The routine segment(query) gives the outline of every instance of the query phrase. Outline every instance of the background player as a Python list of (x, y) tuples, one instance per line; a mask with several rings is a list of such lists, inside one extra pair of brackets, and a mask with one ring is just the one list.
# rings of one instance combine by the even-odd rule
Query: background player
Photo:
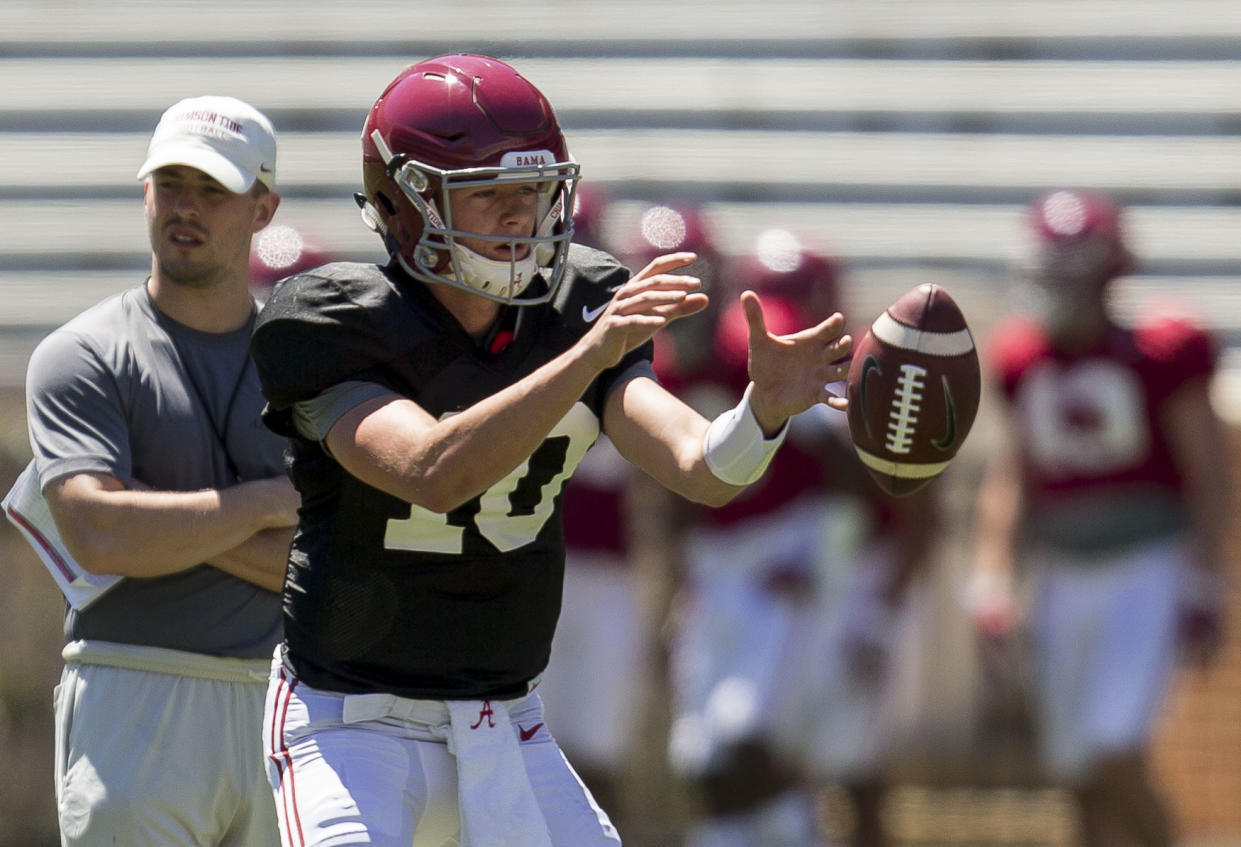
[[(638, 570), (632, 558), (632, 526), (629, 513), (636, 469), (622, 458), (603, 433), (583, 457), (565, 488), (562, 507), (565, 547), (565, 568), (562, 608), (553, 642), (551, 659), (539, 686), (548, 720), (561, 747), (588, 788), (621, 831), (629, 832), (630, 799), (626, 795), (626, 769), (633, 763), (642, 718), (641, 707), (647, 700), (647, 635)], [(609, 200), (604, 190), (579, 183), (574, 196), (573, 243), (608, 251), (603, 224)]]
[[(889, 729), (887, 704), (895, 626), (911, 575), (927, 558), (936, 521), (928, 496), (901, 503), (884, 501), (853, 455), (843, 416), (818, 406), (793, 419), (788, 441), (762, 479), (725, 507), (696, 511), (683, 541), (684, 583), (671, 625), (674, 710), (669, 753), (675, 770), (697, 787), (703, 815), (691, 827), (686, 842), (694, 847), (807, 845), (820, 839), (814, 791), (826, 778), (846, 783), (855, 806), (854, 833), (857, 844), (880, 844), (880, 784)], [(835, 262), (804, 248), (788, 230), (768, 230), (758, 236), (756, 253), (741, 265), (733, 281), (762, 293), (771, 327), (798, 325), (807, 314), (836, 311), (841, 304), (841, 284)], [(747, 351), (744, 317), (734, 303), (723, 310), (717, 325), (709, 363), (680, 386), (686, 400), (709, 415), (745, 381)]]
[(509, 66), (484, 56), (447, 56), (402, 71), (372, 106), (363, 132), (364, 216), (383, 238), (392, 260), (385, 266), (337, 263), (287, 280), (274, 291), (259, 319), (252, 348), (268, 400), (267, 423), (292, 438), (293, 477), (304, 499), (286, 580), (285, 642), (273, 668), (265, 740), (286, 843), (490, 844), (573, 845), (616, 843), (616, 832), (568, 767), (546, 726), (535, 684), (547, 661), (559, 605), (564, 550), (559, 515), (561, 486), (602, 428), (625, 458), (688, 499), (726, 503), (764, 470), (791, 416), (818, 402), (844, 407), (825, 387), (842, 376), (850, 344), (839, 315), (792, 335), (774, 337), (764, 330), (761, 303), (753, 293), (741, 298), (750, 324), (752, 386), (735, 409), (712, 422), (702, 418), (651, 380), (649, 340), (658, 329), (707, 306), (697, 279), (669, 273), (695, 259), (690, 253), (664, 256), (634, 276), (605, 254), (570, 246), (569, 213), (577, 172), (547, 99)]
[[(670, 528), (683, 524), (685, 500), (666, 497), (665, 490), (622, 458), (605, 435), (600, 435), (566, 485), (563, 509), (566, 555), (564, 597), (550, 664), (539, 687), (557, 740), (597, 799), (631, 839), (642, 828), (663, 833), (676, 828), (677, 809), (658, 793), (669, 789), (661, 736), (666, 732), (665, 689), (666, 657), (662, 655), (659, 630), (666, 616), (676, 552), (666, 545)], [(727, 296), (716, 281), (724, 265), (700, 210), (688, 203), (658, 204), (645, 208), (625, 243), (626, 265), (638, 269), (671, 252), (692, 252), (694, 263), (677, 271), (698, 277), (704, 290)], [(706, 308), (691, 321), (678, 322), (655, 337), (655, 362), (662, 383), (675, 393), (680, 374), (677, 362), (701, 367), (713, 355), (709, 337), (715, 309)], [(608, 248), (604, 238), (605, 194), (589, 185), (580, 185), (576, 194), (573, 243)]]
[(1037, 252), (1033, 277), (1038, 313), (997, 327), (986, 360), (1006, 404), (1010, 449), (994, 456), (978, 502), (978, 617), (991, 636), (1003, 635), (1012, 618), (1013, 567), (1022, 564), (1035, 581), (1029, 618), (1035, 653), (1035, 694), (1044, 763), (1054, 777), (1073, 788), (1085, 844), (1171, 845), (1170, 822), (1149, 774), (1147, 756), (1153, 722), (1165, 695), (1178, 646), (1199, 663), (1211, 661), (1219, 646), (1223, 541), (1230, 494), (1223, 429), (1209, 399), (1216, 354), (1211, 338), (1189, 321), (1162, 314), (1131, 328), (1119, 325), (1108, 311), (1111, 282), (1132, 268), (1119, 207), (1108, 197), (1089, 191), (1057, 190), (1037, 198), (1028, 213)]
[(56, 693), (56, 792), (63, 845), (269, 845), (276, 842), (276, 815), (253, 746), (260, 729), (266, 667), (280, 631), (279, 591), (299, 498), (283, 472), (283, 440), (263, 430), (258, 419), (263, 402), (247, 350), (256, 311), (246, 272), (252, 234), (269, 224), (280, 200), (274, 192), (276, 140), (269, 120), (247, 104), (229, 97), (198, 97), (179, 102), (163, 113), (140, 171), (152, 253), (151, 275), (145, 283), (105, 300), (46, 337), (31, 357), (27, 383), (29, 428), (38, 480), (65, 546), (87, 572), (124, 577), (86, 606), (68, 608), (64, 671)]

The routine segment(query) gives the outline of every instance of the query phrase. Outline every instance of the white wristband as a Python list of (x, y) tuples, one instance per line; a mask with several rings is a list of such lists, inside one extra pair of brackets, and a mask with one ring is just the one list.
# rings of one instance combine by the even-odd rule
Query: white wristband
[(755, 385), (751, 382), (747, 387), (738, 406), (721, 414), (712, 421), (704, 437), (703, 453), (707, 466), (716, 477), (730, 485), (741, 486), (749, 485), (761, 477), (784, 438), (789, 428), (788, 420), (774, 437), (766, 439), (755, 417), (749, 401)]

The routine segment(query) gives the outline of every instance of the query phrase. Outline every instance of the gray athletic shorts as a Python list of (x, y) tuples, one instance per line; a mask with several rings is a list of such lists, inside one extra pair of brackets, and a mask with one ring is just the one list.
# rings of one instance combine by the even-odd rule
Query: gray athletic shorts
[(93, 641), (75, 641), (64, 648), (65, 667), (55, 693), (56, 748), (55, 779), (62, 846), (120, 844), (129, 847), (202, 847), (273, 847), (280, 843), (272, 795), (266, 781), (261, 744), (262, 713), (269, 662), (213, 657), (178, 651)]

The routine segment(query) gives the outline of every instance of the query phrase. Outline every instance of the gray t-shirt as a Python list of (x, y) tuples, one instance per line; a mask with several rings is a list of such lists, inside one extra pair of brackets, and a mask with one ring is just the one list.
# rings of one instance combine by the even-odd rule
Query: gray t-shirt
[[(253, 321), (233, 333), (200, 333), (157, 312), (143, 285), (123, 291), (86, 311), (46, 337), (32, 354), (27, 373), (27, 415), (39, 484), (76, 472), (103, 472), (128, 483), (135, 479), (155, 489), (181, 491), (228, 487), (242, 481), (282, 475), (285, 440), (265, 429), (259, 417), (264, 403), (248, 350)], [(126, 578), (83, 611), (68, 610), (65, 626), (67, 639), (89, 638), (244, 658), (270, 657), (281, 631), (279, 596), (204, 564), (175, 574), (152, 578)]]

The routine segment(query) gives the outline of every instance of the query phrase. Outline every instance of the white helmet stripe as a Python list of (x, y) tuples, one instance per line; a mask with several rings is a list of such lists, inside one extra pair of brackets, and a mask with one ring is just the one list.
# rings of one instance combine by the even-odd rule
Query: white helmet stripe
[(379, 129), (374, 129), (371, 134), (371, 141), (375, 144), (377, 151), (385, 165), (389, 165), (394, 157), (394, 155), (388, 146)]

